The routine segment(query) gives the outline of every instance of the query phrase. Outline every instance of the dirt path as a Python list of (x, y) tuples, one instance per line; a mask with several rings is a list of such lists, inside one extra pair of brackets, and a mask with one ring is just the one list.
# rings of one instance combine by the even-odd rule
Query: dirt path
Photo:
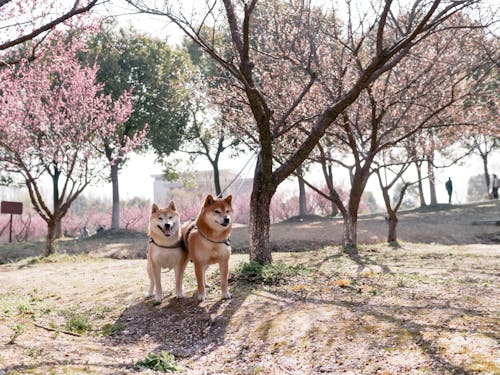
[[(218, 287), (212, 288), (206, 302), (199, 304), (192, 298), (177, 300), (170, 295), (159, 306), (143, 297), (147, 284), (144, 260), (117, 260), (84, 256), (57, 256), (41, 263), (24, 261), (0, 266), (0, 374), (34, 374), (63, 373), (127, 374), (141, 371), (133, 364), (151, 352), (168, 351), (176, 356), (178, 364), (190, 374), (403, 374), (494, 374), (500, 372), (499, 323), (499, 301), (500, 251), (498, 245), (430, 245), (406, 244), (400, 250), (378, 245), (361, 247), (359, 255), (346, 255), (336, 246), (314, 251), (275, 253), (275, 261), (293, 266), (294, 271), (284, 283), (267, 285), (235, 280), (231, 281), (232, 301), (220, 301)], [(194, 275), (191, 264), (186, 272), (185, 287), (190, 293), (194, 290)], [(68, 331), (75, 322), (87, 327), (80, 336), (73, 336), (59, 331)], [(173, 283), (171, 272), (162, 275), (166, 289), (171, 292)], [(243, 253), (232, 256), (232, 268), (248, 258)], [(216, 271), (209, 279), (215, 286), (218, 278)]]

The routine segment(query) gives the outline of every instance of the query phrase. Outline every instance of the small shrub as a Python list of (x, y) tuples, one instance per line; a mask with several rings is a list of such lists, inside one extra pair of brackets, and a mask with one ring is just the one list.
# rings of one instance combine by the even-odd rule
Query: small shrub
[(79, 314), (81, 315), (75, 315), (70, 317), (66, 324), (66, 329), (69, 331), (73, 332), (80, 333), (80, 334), (91, 330), (91, 324), (90, 324), (88, 316)]
[(402, 278), (400, 278), (397, 283), (397, 287), (399, 288), (403, 288), (407, 286), (407, 285), (406, 281)]
[(263, 265), (257, 262), (253, 261), (251, 262), (244, 262), (239, 265), (235, 271), (233, 278), (249, 282), (260, 282), (267, 285), (278, 285), (287, 281), (290, 277), (295, 276), (306, 270), (302, 265), (292, 266), (288, 265), (281, 262), (277, 262)]
[(175, 357), (171, 354), (166, 351), (162, 351), (161, 354), (155, 354), (151, 353), (144, 359), (136, 362), (136, 366), (151, 369), (157, 371), (173, 373), (178, 371), (182, 371), (182, 368), (175, 363)]
[(9, 345), (14, 344), (16, 339), (25, 331), (25, 326), (22, 324), (16, 324), (13, 328), (14, 333), (13, 334), (11, 338), (8, 342)]

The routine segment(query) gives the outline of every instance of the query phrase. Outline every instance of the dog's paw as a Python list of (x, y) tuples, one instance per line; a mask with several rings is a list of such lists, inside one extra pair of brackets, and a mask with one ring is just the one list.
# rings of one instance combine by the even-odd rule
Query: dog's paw
[(153, 295), (153, 293), (148, 292), (145, 294), (145, 298), (151, 298)]
[(157, 302), (161, 302), (163, 298), (163, 296), (161, 295), (156, 295), (155, 297), (155, 301)]
[(182, 292), (180, 293), (176, 293), (176, 298), (179, 299), (185, 298), (185, 296)]
[(228, 292), (224, 293), (222, 295), (223, 300), (224, 299), (231, 299), (232, 297), (232, 295)]
[(200, 302), (204, 302), (205, 300), (205, 294), (197, 294), (197, 300)]

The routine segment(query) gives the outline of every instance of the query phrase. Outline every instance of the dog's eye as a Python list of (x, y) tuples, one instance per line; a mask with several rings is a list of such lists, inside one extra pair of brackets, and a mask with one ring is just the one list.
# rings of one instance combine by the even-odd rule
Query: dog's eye
[(158, 220), (163, 220), (163, 218), (161, 217), (159, 217)]
[(213, 211), (217, 214), (220, 214), (221, 212), (221, 211), (217, 209)]
[(169, 216), (168, 219), (172, 219), (173, 217), (174, 216)]

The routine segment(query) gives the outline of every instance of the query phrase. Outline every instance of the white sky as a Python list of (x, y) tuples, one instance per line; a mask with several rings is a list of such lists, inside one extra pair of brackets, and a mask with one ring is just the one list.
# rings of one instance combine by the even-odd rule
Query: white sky
[[(119, 175), (120, 195), (122, 199), (132, 198), (136, 196), (153, 200), (153, 175), (162, 173), (162, 166), (156, 163), (152, 155), (141, 156), (134, 153)], [(132, 25), (137, 29), (167, 40), (173, 44), (178, 44), (182, 38), (182, 33), (173, 25), (160, 18), (144, 15), (136, 15), (130, 14), (130, 10), (125, 8), (122, 1), (115, 2), (98, 11), (104, 15), (113, 15), (122, 14), (117, 20), (124, 26)], [(443, 185), (449, 176), (454, 182), (454, 202), (465, 202), (467, 180), (470, 176), (482, 173), (482, 165), (478, 156), (469, 157), (461, 166), (454, 166), (444, 170), (436, 170), (438, 202), (447, 202), (447, 195)], [(220, 164), (220, 169), (232, 169), (238, 172), (248, 158), (248, 154), (241, 158), (232, 160), (224, 156)], [(111, 184), (101, 184), (97, 186), (92, 186), (84, 193), (88, 196), (111, 197)], [(367, 190), (374, 192), (381, 205), (382, 201), (377, 182), (375, 178), (370, 179)], [(492, 158), (490, 162), (490, 172), (500, 174), (500, 156), (498, 152), (496, 158)], [(208, 162), (200, 158), (197, 164), (198, 170), (207, 170), (212, 168)], [(322, 178), (320, 173), (317, 172), (309, 179), (320, 182)], [(294, 179), (285, 185), (289, 188), (295, 188), (297, 184)], [(198, 0), (182, 1), (184, 6), (196, 4)], [(343, 175), (342, 180), (347, 181), (347, 172), (339, 170), (339, 174)], [(253, 169), (249, 174), (250, 178), (253, 174)], [(182, 157), (177, 154), (171, 157)]]
[[(162, 167), (154, 162), (154, 158), (150, 155), (146, 157), (135, 155), (124, 168), (120, 175), (120, 192), (122, 198), (131, 198), (138, 195), (153, 200), (153, 179), (150, 175), (162, 173)], [(437, 177), (436, 182), (437, 197), (439, 202), (447, 202), (447, 193), (443, 185), (450, 176), (454, 182), (453, 202), (461, 203), (465, 202), (467, 182), (470, 176), (482, 173), (482, 164), (480, 158), (476, 156), (472, 156), (459, 165), (444, 169), (437, 169), (435, 173)], [(165, 19), (143, 15), (125, 15), (118, 18), (119, 22), (125, 25), (132, 25), (139, 30), (145, 31), (156, 37), (167, 38), (170, 43), (177, 44), (181, 41), (183, 34), (174, 25), (166, 23)], [(221, 160), (220, 169), (231, 169), (238, 171), (247, 160), (247, 156), (237, 159), (231, 160), (225, 157)], [(381, 195), (379, 191), (378, 182), (374, 176), (368, 183), (367, 190), (374, 192), (379, 204), (383, 206)], [(492, 157), (490, 168), (491, 173), (500, 172), (500, 162), (498, 152), (496, 159)], [(208, 162), (200, 158), (197, 164), (199, 170), (207, 170), (212, 168)], [(321, 174), (318, 170), (309, 178), (313, 181), (323, 182)], [(111, 194), (111, 186), (98, 188), (99, 194)], [(125, 8), (113, 8), (112, 12), (116, 14), (129, 13)], [(344, 181), (348, 180), (347, 172), (339, 169), (339, 173)], [(295, 179), (285, 185), (292, 190), (297, 185)], [(194, 0), (182, 2), (185, 7), (198, 2)], [(428, 202), (428, 184), (424, 182)], [(248, 175), (253, 176), (253, 169)], [(180, 155), (172, 155), (178, 157)]]

